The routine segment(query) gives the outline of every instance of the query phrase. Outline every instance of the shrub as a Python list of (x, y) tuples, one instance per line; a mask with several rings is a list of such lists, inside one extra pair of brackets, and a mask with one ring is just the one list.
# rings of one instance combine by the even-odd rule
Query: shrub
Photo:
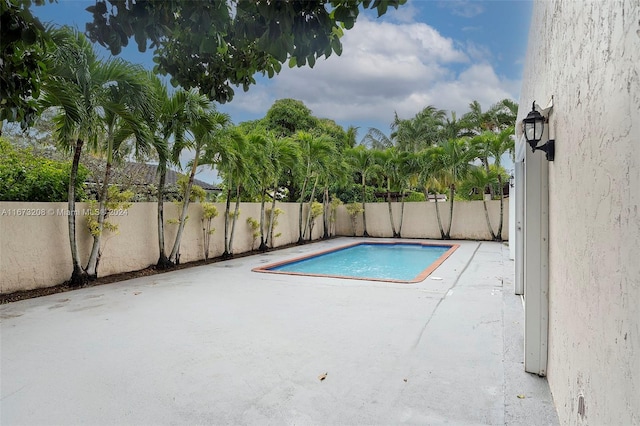
[(426, 201), (426, 199), (424, 194), (419, 192), (412, 192), (406, 196), (405, 197), (405, 202), (422, 202)]
[(356, 233), (357, 217), (357, 216), (363, 213), (364, 211), (361, 204), (357, 203), (348, 203), (350, 204), (346, 204), (346, 209), (350, 217), (351, 221), (352, 229), (354, 237)]
[[(281, 236), (283, 234), (279, 233), (275, 234), (275, 228), (277, 227), (278, 223), (278, 216), (285, 214), (283, 210), (279, 208), (276, 208), (273, 213), (273, 222), (269, 224), (269, 226), (271, 237), (271, 241), (270, 241), (272, 248), (274, 245), (274, 239)], [(265, 216), (270, 218), (271, 216), (271, 209), (266, 209), (265, 214)]]
[[(124, 211), (128, 210), (132, 203), (129, 201), (134, 197), (134, 193), (131, 191), (121, 191), (115, 186), (109, 186), (107, 193), (107, 197), (105, 217), (103, 223), (103, 229), (108, 231), (115, 235), (118, 235), (118, 225), (112, 223), (108, 221), (109, 214), (113, 211)], [(98, 221), (99, 209), (98, 210), (99, 203), (95, 200), (91, 200), (89, 203), (89, 209), (90, 214), (86, 216), (86, 220), (87, 226), (92, 236), (96, 237), (101, 234)]]
[(202, 227), (203, 235), (203, 246), (205, 259), (208, 259), (209, 256), (210, 240), (211, 235), (215, 232), (215, 228), (212, 228), (211, 225), (213, 219), (218, 216), (218, 212), (216, 206), (211, 203), (206, 202), (201, 204), (203, 211), (203, 215), (201, 220), (203, 228)]
[[(25, 149), (15, 148), (7, 141), (0, 139), (0, 201), (62, 202), (67, 201), (69, 180), (71, 168), (71, 162), (63, 162), (48, 159), (34, 155), (31, 149)], [(76, 186), (76, 200), (85, 199), (84, 182), (89, 172), (84, 166), (79, 165)]]
[(324, 207), (323, 204), (316, 201), (313, 201), (311, 205), (311, 214), (309, 226), (309, 238), (311, 241), (312, 237), (312, 233), (317, 217), (318, 217), (323, 214)]
[(255, 246), (257, 239), (260, 235), (260, 222), (252, 217), (248, 217), (246, 221), (250, 228), (252, 233), (252, 250), (255, 250)]

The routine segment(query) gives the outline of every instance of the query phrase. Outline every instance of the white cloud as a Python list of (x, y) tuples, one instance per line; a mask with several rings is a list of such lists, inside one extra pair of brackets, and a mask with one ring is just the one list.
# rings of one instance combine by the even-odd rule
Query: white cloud
[(466, 18), (471, 18), (481, 14), (484, 12), (484, 8), (482, 4), (477, 1), (465, 0), (449, 0), (440, 2), (440, 6), (443, 7), (449, 8), (454, 15), (460, 16)]
[(484, 108), (504, 98), (515, 98), (520, 84), (500, 77), (487, 61), (492, 52), (482, 46), (459, 42), (441, 35), (433, 28), (423, 23), (397, 24), (386, 22), (375, 22), (364, 19), (358, 21), (354, 29), (347, 31), (343, 39), (343, 54), (339, 57), (332, 55), (328, 60), (319, 60), (313, 69), (306, 67), (290, 69), (286, 68), (271, 81), (252, 87), (247, 94), (239, 89), (232, 103), (223, 109), (231, 113), (236, 122), (264, 116), (274, 100), (282, 98), (301, 99), (317, 116), (330, 118), (344, 125), (365, 121), (379, 123), (378, 128), (387, 129), (396, 111), (401, 117), (410, 117), (429, 105), (463, 114), (472, 100), (478, 100)]
[(514, 82), (504, 79), (500, 79), (493, 69), (489, 64), (475, 64), (470, 67), (458, 75), (455, 79), (439, 82), (427, 92), (429, 98), (433, 100), (432, 104), (440, 108), (452, 111), (456, 111), (459, 115), (468, 111), (468, 106), (473, 100), (477, 100), (482, 106), (486, 108), (500, 100), (506, 98), (514, 98), (512, 91), (514, 87), (519, 87), (519, 82)]
[(489, 48), (486, 46), (478, 44), (472, 41), (467, 41), (465, 50), (474, 62), (486, 62), (491, 60), (494, 56)]
[(386, 16), (391, 19), (401, 23), (412, 23), (416, 21), (416, 17), (420, 13), (418, 8), (415, 5), (415, 0), (411, 0), (397, 9), (390, 8), (387, 12)]

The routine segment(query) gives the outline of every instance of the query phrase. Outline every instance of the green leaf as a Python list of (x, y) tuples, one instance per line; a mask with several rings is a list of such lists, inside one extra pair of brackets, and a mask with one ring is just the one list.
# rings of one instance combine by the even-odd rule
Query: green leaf
[(339, 56), (342, 54), (342, 45), (339, 39), (335, 38), (331, 41), (332, 47), (335, 53)]
[(386, 1), (383, 1), (377, 6), (378, 16), (379, 17), (385, 14), (387, 11), (388, 6)]

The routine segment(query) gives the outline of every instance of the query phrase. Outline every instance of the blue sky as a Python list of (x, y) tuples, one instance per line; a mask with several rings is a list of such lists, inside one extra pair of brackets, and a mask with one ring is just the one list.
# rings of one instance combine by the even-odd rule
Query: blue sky
[[(344, 33), (342, 55), (319, 60), (313, 69), (307, 67), (290, 69), (285, 66), (280, 74), (271, 79), (258, 77), (258, 83), (245, 93), (238, 87), (233, 101), (218, 108), (230, 114), (234, 123), (263, 117), (276, 99), (292, 98), (302, 100), (316, 116), (330, 118), (345, 127), (352, 125), (359, 127), (358, 139), (363, 137), (369, 127), (375, 127), (388, 134), (395, 112), (402, 118), (410, 118), (427, 105), (463, 114), (472, 100), (478, 100), (484, 109), (504, 98), (511, 98), (518, 101), (532, 5), (532, 1), (516, 0), (500, 1), (410, 0), (397, 10), (390, 9), (381, 19), (372, 10), (362, 13), (353, 29)], [(81, 31), (90, 16), (84, 9), (94, 2), (77, 0), (58, 0), (58, 3), (33, 8), (42, 21), (77, 26)], [(151, 52), (140, 54), (133, 42), (121, 55), (125, 59), (152, 67)]]
[[(505, 97), (518, 98), (532, 4), (528, 1), (444, 1), (411, 0), (397, 10), (390, 9), (386, 15), (378, 20), (373, 12), (362, 13), (353, 30), (347, 31), (343, 40), (344, 48), (341, 58), (333, 54), (328, 60), (319, 60), (315, 68), (286, 69), (271, 80), (260, 77), (257, 84), (245, 93), (238, 87), (236, 99), (220, 108), (230, 113), (234, 122), (263, 117), (274, 100), (285, 97), (300, 99), (318, 116), (332, 118), (343, 126), (354, 125), (361, 127), (360, 136), (371, 126), (387, 132), (396, 111), (403, 118), (410, 117), (427, 105), (463, 113), (470, 102), (476, 98), (485, 108)], [(75, 26), (82, 30), (90, 15), (84, 9), (93, 2), (74, 0), (58, 0), (58, 3), (34, 8), (35, 13), (44, 21)], [(140, 54), (133, 42), (121, 55), (128, 60), (152, 67), (151, 52)]]

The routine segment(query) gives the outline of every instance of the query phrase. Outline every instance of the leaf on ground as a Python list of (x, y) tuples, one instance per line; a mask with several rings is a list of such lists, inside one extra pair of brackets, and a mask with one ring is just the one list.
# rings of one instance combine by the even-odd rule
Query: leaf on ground
[(409, 379), (405, 378), (403, 380), (405, 383), (409, 381), (407, 380)]
[(521, 399), (525, 399), (527, 397), (523, 394), (519, 394), (518, 396), (517, 394), (517, 398)]
[(321, 381), (325, 380), (327, 376), (328, 373), (326, 372), (318, 376), (318, 379)]

